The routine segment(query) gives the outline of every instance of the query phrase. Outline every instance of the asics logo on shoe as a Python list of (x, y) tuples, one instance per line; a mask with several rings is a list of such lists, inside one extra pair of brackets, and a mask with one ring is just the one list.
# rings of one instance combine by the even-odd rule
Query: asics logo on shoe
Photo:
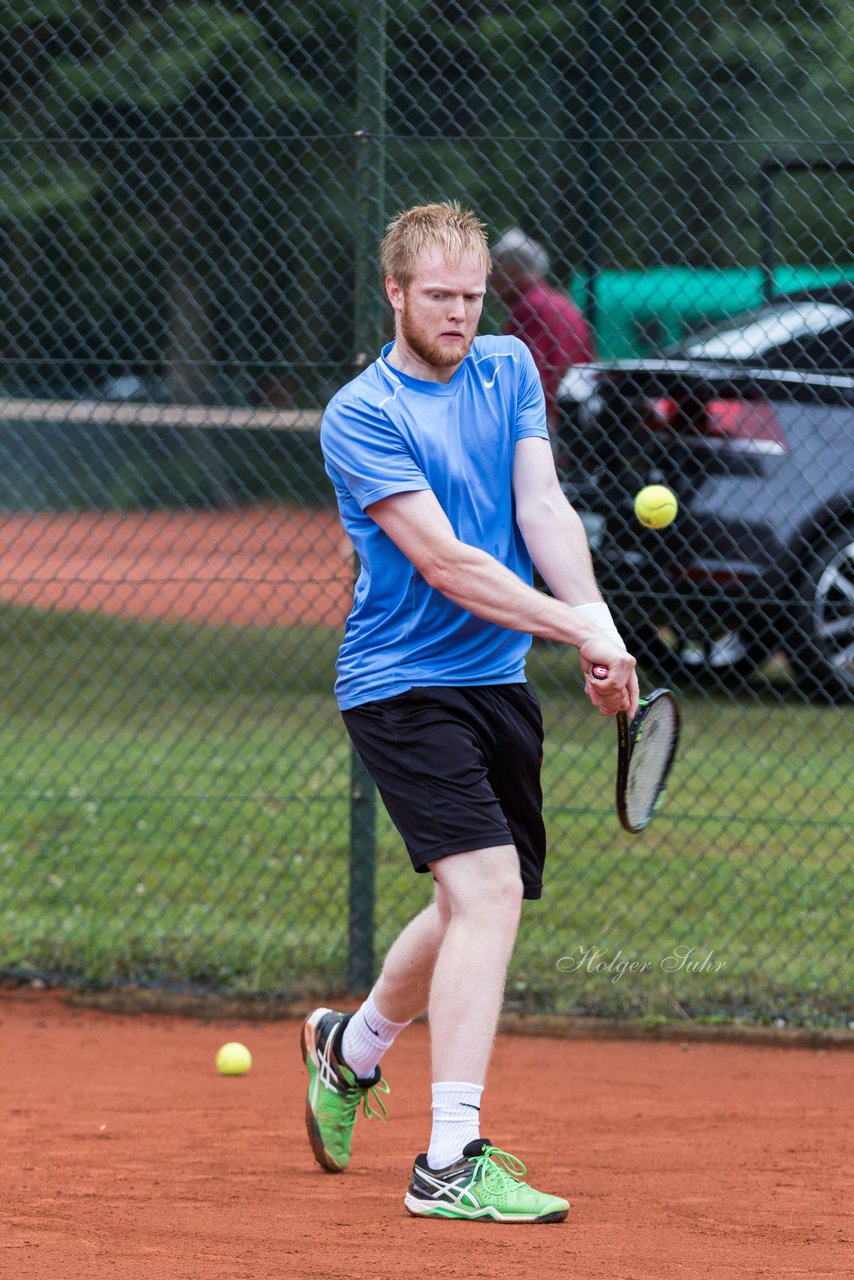
[(339, 1093), (339, 1087), (341, 1079), (336, 1063), (333, 1059), (333, 1042), (335, 1031), (328, 1035), (323, 1048), (317, 1053), (317, 1073), (315, 1093), (315, 1099), (320, 1085), (322, 1084), (334, 1093)]
[(462, 1165), (457, 1169), (450, 1168), (435, 1175), (424, 1169), (416, 1168), (413, 1172), (413, 1185), (418, 1185), (423, 1193), (433, 1198), (448, 1196), (452, 1199), (461, 1200), (465, 1198), (467, 1188), (471, 1181), (472, 1169), (469, 1165)]

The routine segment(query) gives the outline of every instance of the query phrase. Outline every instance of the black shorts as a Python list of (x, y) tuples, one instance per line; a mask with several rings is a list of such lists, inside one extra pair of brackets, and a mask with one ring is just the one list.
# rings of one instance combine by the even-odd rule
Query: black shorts
[(546, 846), (540, 775), (542, 761), (543, 725), (538, 699), (526, 683), (463, 687), (422, 686), (390, 698), (366, 703), (342, 712), (345, 725), (365, 766), (377, 786), (390, 817), (403, 838), (416, 872), (428, 872), (428, 863), (447, 855), (500, 845), (514, 845), (518, 852), (525, 899), (540, 898)]

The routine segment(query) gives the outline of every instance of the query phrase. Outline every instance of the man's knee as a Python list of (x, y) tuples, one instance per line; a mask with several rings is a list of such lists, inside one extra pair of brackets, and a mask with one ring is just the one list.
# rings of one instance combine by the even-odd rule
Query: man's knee
[(437, 895), (449, 917), (487, 915), (494, 917), (517, 917), (521, 908), (523, 888), (517, 851), (511, 845), (446, 856), (432, 865), (431, 869), (437, 882)]

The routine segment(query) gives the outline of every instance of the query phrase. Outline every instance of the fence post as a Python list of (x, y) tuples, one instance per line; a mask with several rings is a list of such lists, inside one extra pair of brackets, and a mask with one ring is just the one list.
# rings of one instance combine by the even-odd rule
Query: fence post
[(581, 271), (585, 284), (583, 311), (591, 330), (595, 335), (598, 325), (597, 288), (601, 262), (604, 187), (603, 176), (603, 160), (605, 129), (605, 58), (607, 45), (605, 34), (606, 11), (602, 0), (589, 0), (586, 15), (586, 44), (587, 62), (584, 80), (584, 127), (582, 137), (583, 178), (585, 191)]
[[(376, 261), (385, 218), (385, 162), (386, 0), (366, 0), (359, 8), (357, 60), (357, 105), (355, 139), (356, 198), (357, 216), (355, 255), (355, 364), (360, 370), (374, 357), (382, 342), (382, 310)], [(370, 988), (374, 974), (374, 934), (376, 863), (376, 790), (356, 751), (351, 752), (349, 932), (347, 988), (352, 995)]]

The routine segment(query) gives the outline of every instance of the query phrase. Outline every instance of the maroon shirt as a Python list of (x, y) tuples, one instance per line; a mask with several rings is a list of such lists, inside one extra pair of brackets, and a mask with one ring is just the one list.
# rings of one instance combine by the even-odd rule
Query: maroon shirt
[(546, 400), (547, 416), (550, 428), (554, 426), (557, 409), (556, 397), (559, 384), (566, 370), (572, 365), (590, 362), (595, 358), (592, 332), (580, 309), (564, 294), (542, 282), (535, 285), (517, 299), (511, 310), (503, 332), (521, 339), (531, 351), (541, 377)]

